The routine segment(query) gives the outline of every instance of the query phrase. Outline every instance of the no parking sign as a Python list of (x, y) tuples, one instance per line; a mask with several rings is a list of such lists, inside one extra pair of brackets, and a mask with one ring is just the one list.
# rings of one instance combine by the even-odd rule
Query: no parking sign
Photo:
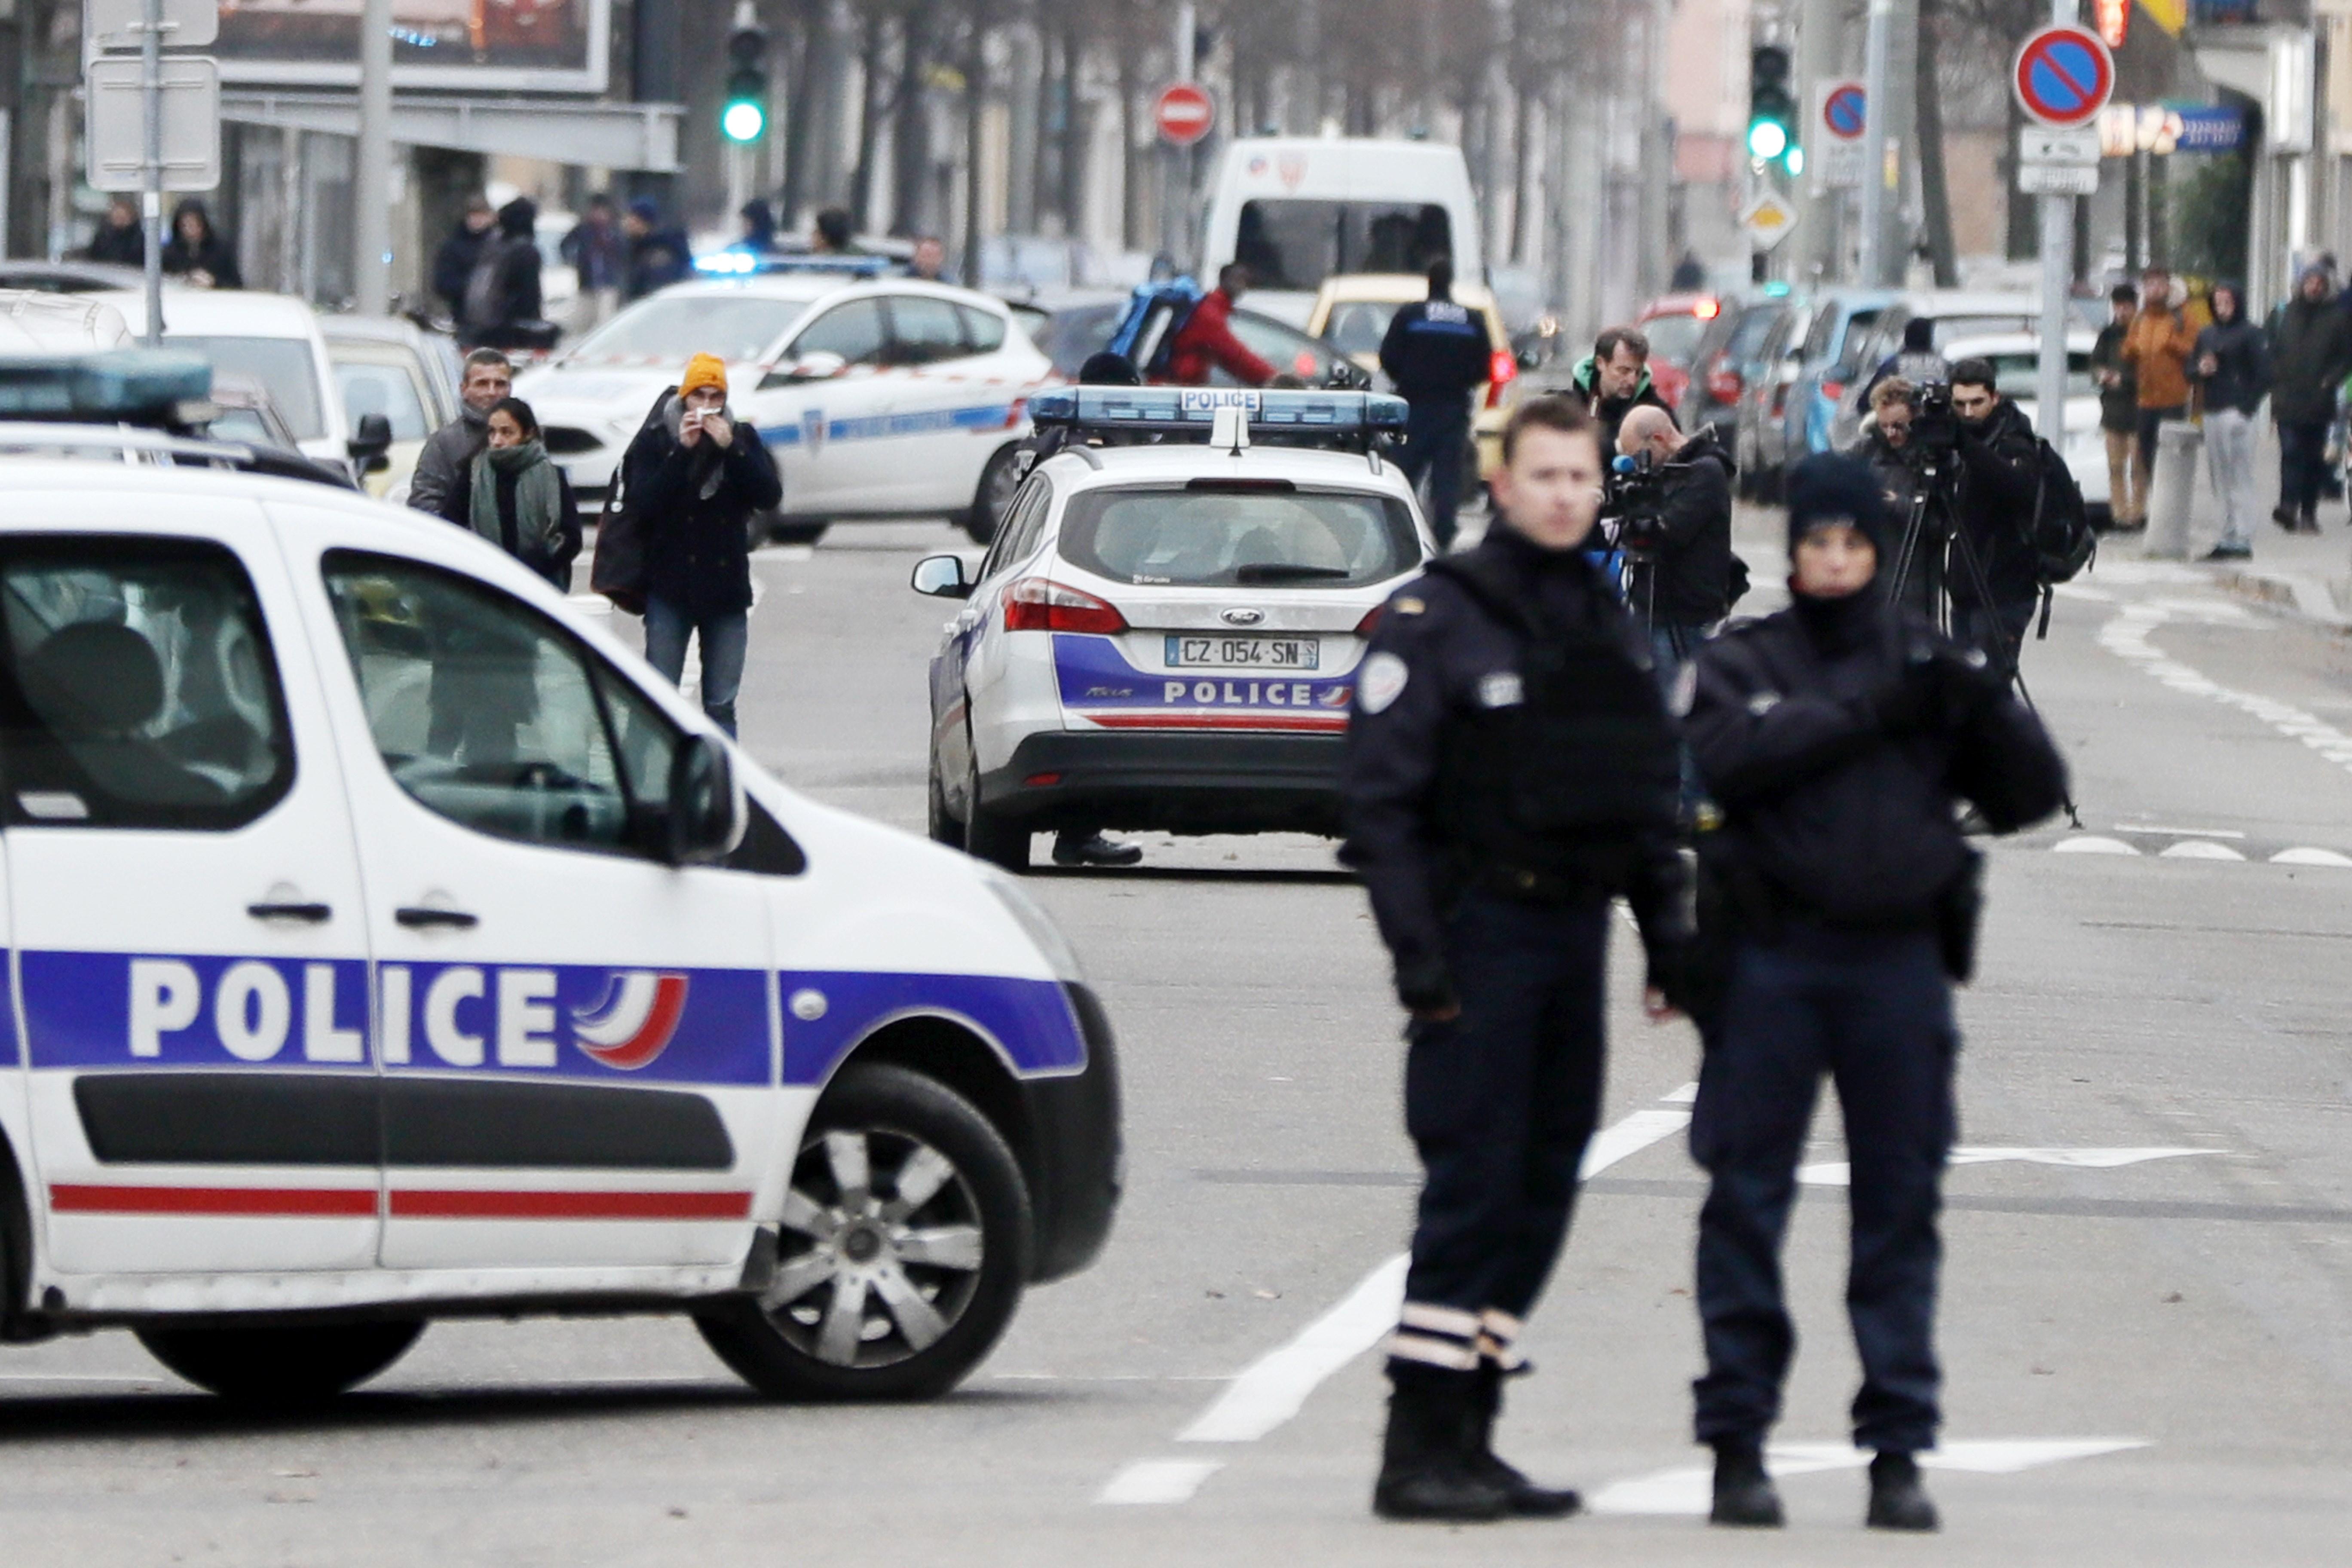
[(2106, 47), (2096, 35), (2075, 26), (2053, 26), (2033, 33), (2020, 46), (2013, 62), (2012, 87), (2017, 100), (2027, 114), (2043, 125), (2063, 129), (2084, 125), (2094, 121), (2109, 100), (2115, 82), (2115, 66)]

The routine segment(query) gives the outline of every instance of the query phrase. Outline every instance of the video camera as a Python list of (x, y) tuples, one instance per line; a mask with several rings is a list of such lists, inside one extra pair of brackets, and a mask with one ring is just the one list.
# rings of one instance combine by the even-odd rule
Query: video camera
[(1953, 408), (1949, 384), (1930, 381), (1920, 385), (1913, 400), (1914, 415), (1905, 457), (1916, 467), (1932, 459), (1938, 460), (1958, 449), (1962, 435), (1962, 426)]
[(1654, 547), (1652, 536), (1661, 522), (1664, 502), (1664, 476), (1646, 452), (1637, 455), (1614, 456), (1605, 474), (1601, 515), (1615, 548), (1637, 551)]

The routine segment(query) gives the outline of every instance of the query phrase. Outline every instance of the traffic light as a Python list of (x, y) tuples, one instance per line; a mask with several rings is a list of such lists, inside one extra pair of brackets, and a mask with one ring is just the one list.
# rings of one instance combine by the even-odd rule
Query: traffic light
[(767, 128), (769, 88), (767, 63), (768, 35), (763, 27), (745, 24), (732, 28), (726, 46), (730, 67), (719, 127), (727, 139), (739, 144), (759, 142)]
[(1746, 142), (1752, 157), (1768, 162), (1780, 161), (1790, 153), (1794, 144), (1795, 104), (1789, 88), (1790, 60), (1787, 48), (1770, 45), (1755, 47), (1751, 54), (1751, 104)]

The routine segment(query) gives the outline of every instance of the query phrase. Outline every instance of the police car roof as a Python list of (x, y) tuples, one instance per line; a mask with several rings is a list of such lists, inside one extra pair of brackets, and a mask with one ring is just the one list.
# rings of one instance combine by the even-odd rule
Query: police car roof
[(1394, 462), (1382, 461), (1376, 470), (1360, 452), (1256, 444), (1236, 454), (1195, 441), (1181, 440), (1160, 445), (1067, 448), (1044, 465), (1065, 492), (1112, 485), (1160, 484), (1181, 485), (1198, 479), (1288, 479), (1297, 483), (1406, 497), (1412, 491)]

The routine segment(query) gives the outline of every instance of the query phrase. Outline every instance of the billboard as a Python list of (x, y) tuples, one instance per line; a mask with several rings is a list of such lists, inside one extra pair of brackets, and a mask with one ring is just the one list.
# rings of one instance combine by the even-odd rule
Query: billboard
[[(392, 0), (394, 84), (398, 89), (600, 93), (606, 87), (610, 27), (610, 0)], [(219, 37), (207, 52), (219, 59), (224, 81), (283, 86), (356, 87), (362, 0), (219, 0)]]

